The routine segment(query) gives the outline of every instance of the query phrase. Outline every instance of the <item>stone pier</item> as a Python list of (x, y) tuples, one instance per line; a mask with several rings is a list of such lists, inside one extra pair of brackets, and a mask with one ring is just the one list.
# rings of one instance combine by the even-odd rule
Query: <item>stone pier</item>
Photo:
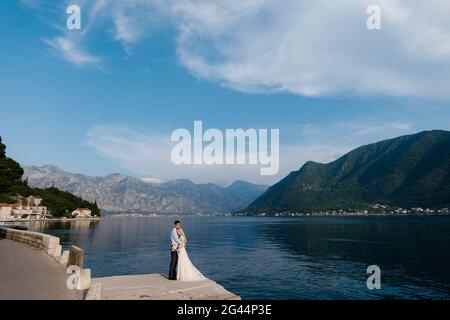
[(100, 300), (240, 300), (240, 297), (228, 291), (224, 287), (209, 279), (201, 281), (187, 282), (168, 280), (166, 276), (159, 274), (147, 274), (145, 275), (132, 275), (97, 278), (92, 279), (91, 287), (95, 292), (88, 293), (89, 299)]

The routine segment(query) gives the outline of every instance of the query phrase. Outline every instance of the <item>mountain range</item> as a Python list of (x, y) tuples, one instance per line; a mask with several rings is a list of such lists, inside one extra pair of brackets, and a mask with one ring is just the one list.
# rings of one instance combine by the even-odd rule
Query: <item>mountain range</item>
[(422, 207), (429, 208), (448, 207), (450, 203), (450, 132), (438, 130), (417, 133), (359, 147), (336, 160), (327, 164), (312, 162), (307, 162), (297, 171), (292, 172), (279, 182), (269, 188), (266, 192), (243, 211), (248, 214), (286, 212), (293, 212), (325, 210), (346, 210), (367, 208), (376, 203), (405, 208)]
[[(71, 212), (77, 208), (89, 208), (93, 216), (99, 216), (101, 212), (95, 203), (87, 201), (68, 192), (62, 191), (54, 187), (46, 188), (32, 188), (23, 178), (24, 171), (18, 162), (11, 158), (7, 157), (6, 152), (6, 146), (3, 142), (0, 136), (0, 204), (16, 204), (18, 201), (24, 204), (24, 198), (31, 196), (38, 196), (42, 198), (42, 205), (48, 208), (52, 216), (56, 218), (61, 217), (71, 217)], [(23, 215), (28, 217), (28, 214)]]
[(415, 207), (434, 208), (450, 207), (450, 131), (432, 130), (387, 140), (359, 147), (330, 163), (324, 164), (310, 161), (269, 188), (263, 185), (257, 185), (238, 180), (226, 188), (211, 183), (197, 184), (185, 179), (177, 180), (162, 183), (150, 183), (134, 177), (118, 174), (113, 174), (103, 177), (94, 177), (70, 173), (52, 165), (24, 167), (24, 177), (32, 187), (47, 188), (53, 186), (72, 193), (92, 202), (96, 201), (100, 208), (108, 212), (172, 214), (215, 213), (236, 212), (251, 215), (261, 213), (294, 212), (304, 212), (324, 210), (349, 210), (370, 208), (377, 203), (394, 207), (411, 208)]
[(160, 183), (149, 183), (137, 178), (120, 174), (111, 174), (104, 177), (95, 177), (71, 173), (52, 165), (45, 165), (40, 167), (34, 166), (24, 167), (24, 177), (30, 186), (43, 188), (54, 187), (74, 194), (88, 201), (95, 201), (102, 210), (113, 213), (183, 214), (204, 213), (220, 213), (233, 212), (246, 207), (266, 190), (267, 186), (257, 185), (242, 181), (236, 181), (228, 187), (222, 187), (211, 183), (197, 184), (185, 179), (176, 180)]

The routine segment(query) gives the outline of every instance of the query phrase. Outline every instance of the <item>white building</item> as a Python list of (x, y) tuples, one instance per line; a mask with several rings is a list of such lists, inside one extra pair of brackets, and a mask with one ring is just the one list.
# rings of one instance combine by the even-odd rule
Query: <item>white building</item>
[(12, 204), (0, 203), (0, 220), (10, 220), (12, 217)]
[(23, 206), (20, 204), (15, 204), (13, 205), (12, 206), (12, 217), (15, 219), (27, 219), (31, 220), (38, 219), (43, 219), (51, 217), (50, 213), (46, 206)]
[(33, 206), (37, 207), (41, 205), (42, 199), (40, 196), (30, 196), (26, 199), (27, 201), (27, 205), (32, 206)]
[[(25, 198), (21, 196), (17, 196), (17, 203), (14, 204), (0, 203), (0, 220), (9, 220), (28, 219), (30, 220), (51, 218), (50, 212), (46, 206), (42, 206), (41, 204), (43, 200), (41, 196), (30, 196)], [(23, 205), (24, 201), (27, 204)]]
[(90, 218), (91, 216), (91, 210), (87, 208), (78, 208), (72, 212), (72, 216), (78, 218)]

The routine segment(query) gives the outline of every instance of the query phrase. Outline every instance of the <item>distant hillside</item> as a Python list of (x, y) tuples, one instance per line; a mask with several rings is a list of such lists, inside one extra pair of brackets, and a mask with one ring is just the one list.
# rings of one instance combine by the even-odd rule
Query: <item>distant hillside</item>
[(9, 203), (13, 203), (16, 201), (17, 195), (26, 196), (34, 195), (41, 196), (43, 199), (42, 205), (47, 206), (51, 211), (52, 215), (56, 217), (63, 216), (70, 216), (72, 211), (81, 207), (90, 208), (93, 215), (100, 215), (100, 211), (96, 204), (84, 200), (68, 192), (61, 191), (54, 187), (50, 187), (45, 189), (39, 188), (33, 188), (28, 185), (26, 179), (24, 182), (22, 179), (24, 171), (20, 165), (12, 159), (6, 156), (6, 146), (2, 142), (1, 136), (0, 139), (0, 202)]
[(232, 212), (246, 207), (266, 190), (266, 186), (252, 184), (247, 182), (237, 181), (227, 187), (222, 187), (211, 183), (203, 184), (196, 184), (186, 179), (170, 181), (163, 183), (147, 183), (138, 178), (117, 174), (113, 174), (103, 177), (93, 177), (70, 173), (50, 164), (42, 167), (25, 167), (25, 173), (24, 178), (28, 179), (30, 185), (38, 187), (47, 187), (53, 185), (58, 188), (75, 194), (87, 200), (92, 201), (96, 200), (101, 209), (112, 212), (171, 214), (214, 213)]
[(278, 212), (341, 209), (345, 210), (350, 209), (366, 208), (375, 203), (381, 203), (404, 208), (419, 207), (445, 207), (450, 205), (450, 132), (435, 130), (396, 138), (360, 147), (350, 152), (333, 162), (326, 164), (308, 162), (299, 170), (291, 173), (281, 181), (271, 187), (244, 211), (250, 214), (261, 212), (273, 213)]

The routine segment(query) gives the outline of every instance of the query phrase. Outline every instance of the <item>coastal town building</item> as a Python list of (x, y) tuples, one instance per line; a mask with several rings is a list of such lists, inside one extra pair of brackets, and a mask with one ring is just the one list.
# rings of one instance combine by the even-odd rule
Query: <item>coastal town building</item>
[(91, 216), (91, 210), (87, 208), (78, 208), (72, 212), (72, 216), (76, 218), (90, 218)]
[(0, 220), (10, 220), (12, 215), (12, 204), (0, 203)]
[(34, 206), (39, 207), (42, 202), (42, 197), (38, 196), (30, 196), (26, 198), (26, 201), (27, 205), (32, 206)]
[[(18, 203), (14, 204), (0, 203), (0, 220), (13, 220), (26, 219), (31, 220), (51, 218), (50, 212), (46, 206), (41, 206), (42, 198), (39, 196), (30, 196), (26, 198), (18, 197)], [(26, 205), (23, 205), (22, 202), (26, 202)]]
[(32, 206), (28, 205), (24, 206), (20, 204), (16, 204), (12, 205), (12, 214), (14, 219), (43, 219), (51, 217), (49, 211), (46, 206)]

